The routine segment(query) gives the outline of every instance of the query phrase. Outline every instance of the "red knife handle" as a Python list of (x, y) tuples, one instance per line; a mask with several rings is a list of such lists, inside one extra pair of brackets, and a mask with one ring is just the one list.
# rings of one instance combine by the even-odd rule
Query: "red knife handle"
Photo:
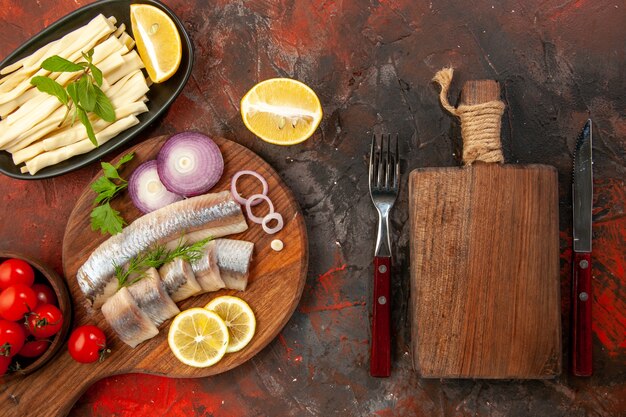
[(573, 278), (573, 288), (572, 303), (573, 307), (572, 340), (573, 345), (572, 350), (572, 373), (576, 376), (591, 376), (592, 372), (592, 312), (591, 261), (591, 253), (574, 253)]
[(391, 257), (374, 257), (374, 281), (373, 304), (372, 331), (371, 351), (370, 362), (370, 375), (376, 377), (386, 377), (390, 376), (391, 367), (390, 312), (390, 287)]

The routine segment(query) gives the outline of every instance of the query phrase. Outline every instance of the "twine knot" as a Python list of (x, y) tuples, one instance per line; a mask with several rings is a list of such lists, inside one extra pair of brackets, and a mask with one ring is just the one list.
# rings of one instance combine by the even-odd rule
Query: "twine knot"
[(462, 104), (455, 108), (449, 102), (447, 97), (453, 74), (453, 68), (444, 68), (436, 73), (433, 80), (441, 86), (440, 101), (443, 107), (450, 113), (460, 119), (463, 142), (463, 154), (462, 158), (465, 165), (470, 165), (477, 161), (492, 163), (502, 163), (504, 160), (500, 138), (501, 120), (505, 107), (504, 102), (497, 100), (473, 105)]

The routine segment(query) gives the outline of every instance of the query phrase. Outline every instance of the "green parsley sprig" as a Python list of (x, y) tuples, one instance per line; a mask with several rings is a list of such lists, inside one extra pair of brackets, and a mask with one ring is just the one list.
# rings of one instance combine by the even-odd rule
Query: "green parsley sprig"
[(198, 260), (202, 257), (202, 250), (208, 242), (214, 238), (210, 237), (191, 244), (183, 244), (182, 236), (176, 248), (171, 251), (160, 245), (149, 251), (136, 256), (130, 259), (126, 267), (114, 264), (115, 273), (118, 283), (118, 289), (125, 286), (129, 286), (142, 279), (146, 270), (152, 267), (159, 268), (165, 264), (170, 262), (179, 257), (188, 262), (192, 263)]
[(112, 199), (128, 186), (128, 182), (120, 176), (118, 170), (125, 164), (134, 158), (134, 151), (123, 156), (117, 164), (113, 165), (106, 162), (101, 163), (104, 175), (95, 180), (90, 187), (97, 195), (93, 202), (94, 207), (91, 213), (91, 227), (94, 231), (98, 230), (103, 234), (107, 233), (114, 235), (120, 232), (126, 223), (118, 211), (112, 208), (109, 201)]
[(38, 90), (56, 97), (67, 108), (66, 113), (59, 126), (63, 125), (71, 111), (74, 107), (71, 125), (75, 122), (76, 118), (84, 125), (89, 139), (97, 148), (98, 144), (93, 129), (87, 113), (92, 112), (102, 119), (111, 123), (116, 120), (114, 107), (109, 99), (101, 89), (103, 78), (102, 71), (93, 64), (94, 48), (86, 53), (81, 51), (83, 58), (87, 61), (74, 63), (57, 55), (51, 56), (42, 62), (41, 68), (51, 72), (82, 72), (65, 88), (56, 81), (46, 76), (35, 76), (30, 81)]

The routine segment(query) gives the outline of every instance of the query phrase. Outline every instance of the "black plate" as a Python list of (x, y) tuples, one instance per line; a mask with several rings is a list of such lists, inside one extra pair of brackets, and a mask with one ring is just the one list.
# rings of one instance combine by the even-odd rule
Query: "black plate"
[(180, 66), (176, 73), (168, 80), (163, 83), (151, 85), (148, 95), (148, 104), (149, 111), (138, 116), (140, 123), (125, 131), (94, 150), (43, 169), (34, 175), (20, 173), (20, 168), (13, 163), (10, 154), (5, 151), (0, 151), (0, 172), (14, 178), (23, 179), (44, 179), (64, 174), (82, 167), (100, 158), (121, 146), (136, 136), (164, 112), (180, 93), (185, 85), (191, 73), (194, 59), (192, 43), (181, 22), (171, 10), (160, 2), (152, 0), (137, 1), (123, 0), (104, 0), (83, 7), (67, 15), (48, 27), (25, 43), (12, 53), (0, 63), (0, 68), (5, 67), (30, 54), (42, 46), (61, 37), (75, 29), (83, 26), (100, 13), (106, 17), (113, 16), (118, 20), (117, 25), (124, 23), (130, 33), (130, 3), (137, 3), (151, 4), (161, 9), (169, 15), (176, 25), (181, 36), (182, 48), (182, 58)]

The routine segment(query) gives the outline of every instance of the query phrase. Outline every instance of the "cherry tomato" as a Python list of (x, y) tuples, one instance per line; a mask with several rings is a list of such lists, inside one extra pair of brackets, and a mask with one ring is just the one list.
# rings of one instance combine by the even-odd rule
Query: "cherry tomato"
[(12, 321), (4, 320), (0, 320), (0, 356), (12, 357), (18, 353), (24, 344), (25, 338), (25, 332), (22, 325)]
[(34, 281), (34, 272), (31, 266), (27, 262), (20, 259), (11, 258), (0, 264), (0, 289), (4, 289), (12, 285), (21, 284), (28, 286), (32, 285)]
[(35, 358), (40, 356), (47, 350), (51, 343), (51, 341), (47, 339), (35, 339), (37, 340), (26, 341), (25, 343), (18, 353), (19, 356), (29, 358)]
[(17, 321), (22, 319), (25, 314), (33, 310), (37, 304), (37, 300), (35, 292), (28, 286), (21, 284), (16, 284), (4, 289), (0, 294), (0, 317), (12, 321)]
[(0, 356), (0, 376), (1, 376), (7, 373), (10, 364), (12, 360), (12, 358), (5, 356)]
[(60, 331), (63, 323), (63, 316), (61, 311), (55, 306), (51, 304), (44, 304), (44, 305), (36, 307), (35, 310), (27, 315), (27, 326), (30, 333), (37, 338), (47, 338), (54, 335)]
[(36, 295), (38, 302), (38, 306), (45, 304), (50, 304), (57, 305), (57, 297), (56, 295), (50, 286), (43, 284), (36, 283), (31, 286)]
[(91, 325), (85, 325), (75, 329), (70, 336), (68, 343), (69, 354), (78, 362), (83, 363), (92, 363), (104, 359), (104, 354), (109, 352), (106, 346), (106, 338), (103, 332), (98, 327)]

